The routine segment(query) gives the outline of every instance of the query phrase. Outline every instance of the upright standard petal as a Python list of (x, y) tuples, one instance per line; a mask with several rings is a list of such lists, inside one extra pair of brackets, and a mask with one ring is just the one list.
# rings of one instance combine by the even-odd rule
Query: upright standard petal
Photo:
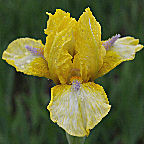
[(36, 40), (29, 38), (20, 38), (10, 43), (8, 47), (4, 52), (2, 58), (8, 62), (6, 63), (8, 63), (16, 68), (16, 70), (22, 72), (26, 74), (31, 75), (42, 77), (50, 78), (49, 75), (48, 67), (47, 62), (44, 58), (43, 53), (44, 49), (44, 45), (42, 44), (40, 40)]
[(49, 18), (47, 22), (47, 27), (44, 31), (46, 32), (44, 33), (48, 35), (52, 33), (60, 32), (67, 27), (68, 24), (69, 26), (69, 22), (70, 22), (72, 18), (70, 18), (70, 13), (64, 11), (60, 9), (56, 9), (56, 11), (54, 15), (51, 15), (53, 14), (47, 12), (46, 14), (49, 15)]
[[(67, 12), (67, 13), (64, 11), (60, 9), (57, 9), (54, 15), (50, 14), (52, 13), (47, 13), (49, 16), (49, 18), (47, 22), (47, 28), (45, 30), (45, 34), (49, 35), (46, 37), (46, 41), (45, 56), (47, 60), (48, 58), (50, 54), (51, 53), (49, 53), (55, 37), (57, 33), (58, 33), (64, 30), (65, 28), (66, 30), (68, 26), (72, 24), (71, 23), (73, 20), (73, 26), (75, 25), (74, 23), (76, 23), (76, 20), (75, 19), (70, 17), (70, 13)], [(74, 46), (71, 46), (70, 44), (69, 48), (70, 54), (74, 51)]]
[(97, 75), (97, 78), (102, 76), (107, 73), (118, 65), (122, 62), (124, 61), (133, 60), (135, 56), (135, 53), (143, 48), (143, 47), (144, 46), (139, 44), (139, 40), (137, 39), (132, 38), (134, 37), (128, 37), (130, 36), (126, 37), (120, 38), (114, 42), (112, 46), (107, 49), (106, 56), (105, 56), (103, 61), (103, 65), (99, 71)]
[(65, 84), (67, 81), (70, 74), (70, 71), (72, 67), (72, 61), (71, 61), (73, 57), (74, 43), (73, 31), (75, 27), (76, 21), (75, 19), (71, 18), (70, 19), (70, 14), (65, 12), (61, 10), (57, 10), (55, 14), (53, 15), (50, 14), (50, 18), (48, 21), (48, 25), (46, 31), (45, 31), (48, 35), (46, 39), (46, 43), (44, 51), (44, 56), (48, 63), (48, 64), (50, 75), (56, 84), (57, 83), (61, 82), (59, 83)]
[(76, 49), (76, 54), (74, 57), (74, 69), (78, 69), (80, 70), (80, 74), (83, 80), (86, 82), (90, 79), (90, 80), (94, 80), (96, 76), (97, 73), (101, 67), (103, 63), (103, 58), (106, 52), (105, 48), (102, 46), (101, 39), (101, 28), (100, 24), (96, 21), (89, 8), (87, 8), (83, 14), (81, 16), (78, 22), (76, 32), (76, 46), (75, 51)]
[(81, 84), (75, 81), (74, 80), (73, 85), (58, 85), (54, 87), (53, 87), (51, 92), (52, 96), (50, 104), (48, 105), (48, 109), (50, 112), (50, 116), (53, 122), (57, 122), (57, 124), (61, 127), (69, 134), (74, 136), (78, 136), (82, 137), (89, 134), (90, 129), (94, 128), (102, 119), (104, 117), (108, 114), (109, 111), (111, 106), (110, 106), (106, 95), (102, 87), (92, 82)]

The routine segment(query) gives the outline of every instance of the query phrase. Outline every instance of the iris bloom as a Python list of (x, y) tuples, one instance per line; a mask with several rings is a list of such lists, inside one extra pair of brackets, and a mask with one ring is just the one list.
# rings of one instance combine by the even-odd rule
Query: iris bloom
[(143, 46), (139, 44), (139, 40), (129, 36), (121, 38), (119, 34), (114, 36), (106, 41), (101, 41), (101, 26), (96, 20), (89, 8), (88, 7), (80, 17), (78, 21), (70, 17), (70, 14), (63, 11), (59, 9), (57, 9), (54, 15), (47, 13), (49, 15), (49, 19), (47, 23), (47, 28), (45, 29), (45, 33), (47, 36), (45, 45), (39, 40), (28, 38), (21, 38), (16, 40), (9, 44), (8, 48), (4, 52), (2, 58), (10, 64), (15, 67), (17, 71), (23, 72), (25, 74), (48, 78), (53, 80), (57, 85), (51, 89), (51, 100), (47, 108), (50, 112), (50, 117), (52, 121), (57, 123), (61, 127), (69, 134), (75, 136), (79, 136), (81, 137), (89, 134), (90, 130), (96, 126), (108, 113), (111, 107), (109, 104), (107, 96), (102, 86), (98, 85), (93, 82), (96, 78), (100, 77), (107, 73), (121, 63), (121, 62), (134, 59), (135, 53), (143, 48)]

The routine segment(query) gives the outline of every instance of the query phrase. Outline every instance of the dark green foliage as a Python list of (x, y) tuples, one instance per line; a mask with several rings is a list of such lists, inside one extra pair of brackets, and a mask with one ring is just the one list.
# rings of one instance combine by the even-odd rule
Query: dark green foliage
[[(70, 12), (72, 17), (76, 17), (77, 20), (86, 7), (90, 7), (93, 13), (102, 26), (102, 38), (106, 39), (119, 32), (123, 36), (130, 35), (140, 39), (140, 43), (144, 44), (144, 8), (143, 10), (144, 0), (90, 0), (13, 0), (0, 0), (0, 56), (10, 42), (19, 37), (30, 37), (43, 40), (45, 43), (45, 36), (43, 30), (46, 26), (46, 22), (48, 18), (45, 12), (48, 11), (54, 13), (57, 7)], [(46, 108), (50, 100), (50, 87), (52, 87), (53, 83), (44, 78), (40, 78), (24, 75), (15, 71), (15, 69), (2, 60), (0, 58), (0, 144), (62, 144), (67, 143), (65, 132), (50, 120), (49, 113)], [(107, 93), (112, 108), (109, 114), (91, 131), (90, 135), (86, 140), (86, 144), (144, 144), (144, 64), (144, 51), (142, 50), (141, 52), (137, 53), (134, 61), (123, 63), (108, 74), (103, 77), (96, 80), (95, 82), (102, 85)]]

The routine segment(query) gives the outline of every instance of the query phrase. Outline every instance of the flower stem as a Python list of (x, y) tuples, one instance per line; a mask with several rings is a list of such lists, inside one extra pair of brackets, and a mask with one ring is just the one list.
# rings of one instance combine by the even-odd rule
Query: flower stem
[(86, 137), (80, 137), (72, 136), (67, 133), (66, 132), (66, 136), (69, 144), (84, 144), (85, 142)]

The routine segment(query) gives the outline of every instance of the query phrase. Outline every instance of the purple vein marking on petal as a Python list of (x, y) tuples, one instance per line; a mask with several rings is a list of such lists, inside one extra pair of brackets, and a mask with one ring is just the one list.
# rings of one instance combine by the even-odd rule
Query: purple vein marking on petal
[(120, 36), (120, 34), (116, 34), (116, 35), (106, 41), (102, 44), (105, 48), (107, 50), (111, 47)]
[(80, 88), (80, 84), (81, 84), (78, 80), (74, 80), (72, 83), (72, 85), (75, 91), (78, 91)]
[(42, 55), (43, 51), (44, 50), (37, 48), (33, 48), (32, 46), (26, 45), (25, 44), (25, 48), (31, 52), (32, 54), (37, 55), (38, 55), (44, 58), (43, 53)]

